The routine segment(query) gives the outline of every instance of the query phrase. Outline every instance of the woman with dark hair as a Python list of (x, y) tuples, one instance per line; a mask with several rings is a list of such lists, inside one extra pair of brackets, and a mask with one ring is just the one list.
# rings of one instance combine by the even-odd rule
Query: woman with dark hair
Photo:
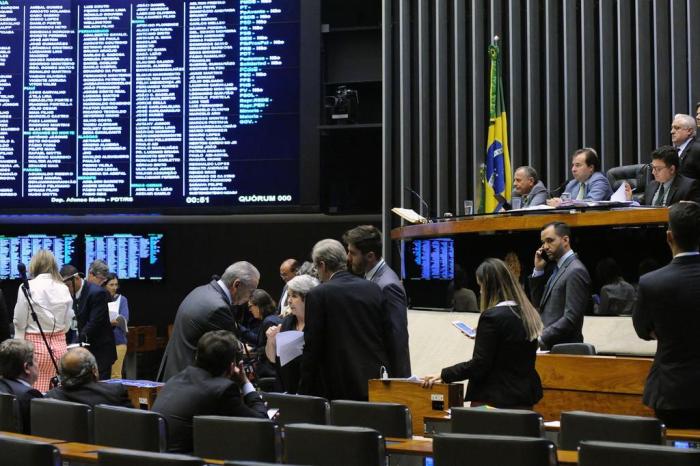
[(118, 293), (119, 287), (119, 283), (118, 276), (114, 273), (107, 273), (105, 277), (105, 282), (104, 287), (108, 292), (110, 299), (108, 305), (110, 321), (113, 328), (115, 342), (117, 354), (117, 359), (113, 364), (111, 370), (111, 379), (122, 379), (123, 365), (127, 349), (127, 339), (126, 332), (129, 316), (129, 311), (128, 302), (126, 297)]
[(465, 400), (471, 400), (471, 406), (488, 405), (500, 408), (516, 408), (529, 409), (542, 398), (541, 381), (535, 369), (535, 361), (538, 342), (543, 326), (539, 315), (504, 262), (499, 259), (488, 258), (477, 268), (476, 277), (480, 288), (482, 313), (479, 319), (472, 360), (443, 369), (439, 375), (430, 375), (423, 378), (423, 387), (430, 387), (436, 382), (448, 383), (469, 379)]
[(252, 292), (248, 302), (248, 309), (253, 319), (246, 332), (245, 336), (245, 340), (249, 345), (253, 347), (253, 353), (255, 364), (255, 374), (258, 379), (265, 377), (276, 377), (276, 372), (273, 364), (270, 364), (265, 356), (265, 349), (267, 341), (267, 337), (266, 333), (269, 328), (280, 324), (282, 320), (276, 313), (276, 303), (267, 292), (261, 289), (257, 289)]
[(636, 293), (634, 287), (623, 279), (618, 265), (614, 259), (608, 257), (597, 263), (596, 270), (596, 275), (601, 287), (599, 299), (595, 300), (594, 311), (594, 315), (631, 315), (633, 310), (636, 299)]

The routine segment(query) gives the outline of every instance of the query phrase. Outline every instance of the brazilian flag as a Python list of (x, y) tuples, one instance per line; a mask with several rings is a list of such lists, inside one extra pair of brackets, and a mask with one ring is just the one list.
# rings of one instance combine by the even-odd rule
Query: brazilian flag
[(496, 193), (501, 195), (510, 203), (512, 187), (512, 175), (507, 133), (507, 120), (501, 73), (500, 49), (496, 38), (488, 50), (490, 61), (490, 76), (489, 125), (485, 165), (481, 175), (482, 189), (480, 212), (485, 213), (493, 213), (499, 211), (503, 205), (495, 198)]

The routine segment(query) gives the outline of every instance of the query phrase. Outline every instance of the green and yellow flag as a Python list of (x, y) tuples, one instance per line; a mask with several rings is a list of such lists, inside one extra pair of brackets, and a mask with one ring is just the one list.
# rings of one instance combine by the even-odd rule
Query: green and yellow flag
[(482, 173), (481, 213), (491, 213), (499, 211), (503, 205), (495, 196), (499, 194), (509, 202), (511, 198), (512, 184), (512, 175), (507, 133), (507, 121), (501, 73), (500, 51), (496, 38), (488, 50), (490, 58), (490, 80), (489, 125), (485, 166)]

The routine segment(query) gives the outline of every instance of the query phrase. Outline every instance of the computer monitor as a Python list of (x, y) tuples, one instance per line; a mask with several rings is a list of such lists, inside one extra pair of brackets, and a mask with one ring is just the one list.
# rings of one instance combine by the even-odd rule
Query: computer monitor
[(85, 234), (85, 271), (87, 272), (91, 263), (97, 259), (103, 260), (108, 264), (110, 271), (116, 274), (119, 279), (160, 280), (164, 278), (163, 248), (164, 244), (164, 235), (160, 233), (151, 233), (142, 235), (127, 233), (114, 233), (101, 235)]
[(71, 263), (75, 256), (78, 234), (61, 234), (57, 235), (35, 234), (26, 234), (28, 235), (10, 236), (0, 235), (0, 279), (13, 279), (20, 278), (17, 267), (20, 262), (28, 267), (32, 257), (39, 249), (49, 250), (54, 254), (59, 270), (65, 263)]

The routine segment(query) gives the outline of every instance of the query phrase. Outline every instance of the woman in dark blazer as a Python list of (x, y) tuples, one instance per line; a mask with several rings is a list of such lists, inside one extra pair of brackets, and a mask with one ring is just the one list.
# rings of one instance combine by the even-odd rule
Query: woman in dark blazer
[(471, 406), (488, 405), (499, 408), (516, 408), (529, 409), (542, 398), (542, 388), (540, 379), (535, 369), (535, 361), (538, 342), (543, 326), (539, 315), (504, 262), (498, 259), (488, 258), (477, 268), (476, 277), (480, 288), (482, 313), (479, 319), (472, 360), (442, 369), (440, 375), (432, 375), (424, 377), (422, 386), (429, 387), (436, 382), (448, 383), (469, 379), (465, 400), (471, 401)]

